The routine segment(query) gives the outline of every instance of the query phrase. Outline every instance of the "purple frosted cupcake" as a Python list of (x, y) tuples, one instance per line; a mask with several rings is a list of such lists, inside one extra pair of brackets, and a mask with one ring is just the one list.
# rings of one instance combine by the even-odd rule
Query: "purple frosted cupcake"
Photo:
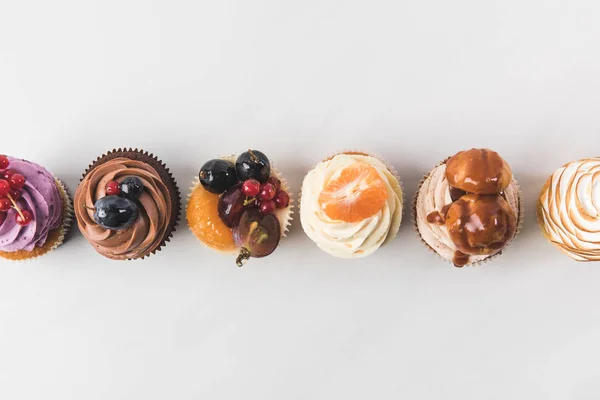
[(13, 260), (22, 260), (34, 258), (44, 254), (54, 249), (63, 243), (65, 235), (72, 219), (72, 204), (63, 184), (44, 168), (34, 163), (28, 161), (6, 156), (0, 156), (0, 257)]

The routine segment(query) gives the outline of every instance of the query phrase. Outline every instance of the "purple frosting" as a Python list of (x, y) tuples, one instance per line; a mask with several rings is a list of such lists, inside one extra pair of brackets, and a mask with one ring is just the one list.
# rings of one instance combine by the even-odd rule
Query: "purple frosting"
[(0, 251), (11, 252), (22, 250), (31, 251), (37, 246), (43, 246), (47, 240), (48, 234), (51, 230), (58, 228), (61, 224), (62, 208), (62, 198), (53, 176), (44, 168), (34, 163), (12, 157), (8, 157), (10, 164), (9, 168), (24, 176), (27, 182), (22, 190), (22, 196), (17, 202), (20, 208), (28, 210), (33, 214), (33, 221), (25, 226), (21, 226), (16, 223), (16, 210), (12, 209), (8, 212), (4, 221), (0, 226)]

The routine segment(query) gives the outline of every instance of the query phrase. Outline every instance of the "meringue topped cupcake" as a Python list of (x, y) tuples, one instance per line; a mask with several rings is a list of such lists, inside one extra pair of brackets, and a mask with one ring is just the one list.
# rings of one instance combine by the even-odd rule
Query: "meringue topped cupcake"
[(568, 163), (554, 172), (546, 182), (540, 194), (537, 209), (538, 222), (545, 237), (566, 254), (577, 261), (600, 261), (600, 158), (589, 158)]
[(157, 252), (169, 241), (176, 227), (180, 211), (180, 197), (176, 182), (165, 165), (153, 155), (138, 149), (116, 149), (100, 157), (86, 170), (74, 196), (74, 209), (80, 231), (99, 254), (114, 260), (124, 260), (141, 259)]
[(415, 225), (423, 242), (444, 259), (459, 267), (487, 260), (500, 253), (514, 238), (522, 219), (522, 210), (519, 187), (513, 177), (510, 166), (496, 152), (486, 149), (472, 149), (458, 153), (429, 172), (420, 185), (414, 204)]
[(41, 166), (25, 160), (0, 155), (0, 257), (13, 260), (21, 260), (34, 258), (47, 253), (62, 244), (72, 219), (71, 201), (63, 184), (47, 170)]
[(236, 263), (240, 268), (251, 258), (261, 258), (271, 255), (278, 247), (281, 239), (286, 233), (291, 220), (291, 199), (286, 181), (282, 177), (265, 154), (257, 150), (249, 150), (237, 156), (218, 158), (207, 161), (201, 168), (198, 176), (193, 183), (187, 208), (188, 225), (195, 236), (208, 247), (216, 251), (237, 256)]
[(302, 226), (307, 235), (324, 251), (339, 258), (359, 258), (371, 254), (381, 246), (394, 239), (399, 229), (402, 217), (403, 201), (403, 192), (399, 181), (394, 172), (382, 161), (365, 153), (351, 152), (339, 154), (316, 165), (306, 176), (303, 181), (300, 208), (300, 215)]

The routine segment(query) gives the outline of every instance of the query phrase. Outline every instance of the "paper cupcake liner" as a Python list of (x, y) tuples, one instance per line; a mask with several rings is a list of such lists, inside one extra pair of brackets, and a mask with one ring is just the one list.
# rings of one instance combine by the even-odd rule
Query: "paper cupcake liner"
[[(275, 215), (280, 222), (281, 230), (281, 238), (286, 238), (293, 219), (293, 205), (294, 199), (287, 182), (280, 172), (275, 167), (271, 161), (271, 176), (274, 176), (281, 181), (281, 188), (288, 193), (290, 200), (289, 206), (284, 209), (279, 209), (275, 211)], [(201, 186), (199, 176), (197, 176), (192, 180), (187, 199), (188, 203), (195, 190)], [(212, 250), (224, 254), (239, 254), (239, 249), (232, 251), (225, 251), (213, 248), (199, 239), (198, 239), (203, 245)], [(237, 158), (235, 155), (220, 157), (222, 159), (234, 162)], [(188, 225), (188, 229), (193, 233), (192, 229)]]
[[(516, 231), (513, 237), (505, 246), (502, 250), (489, 256), (482, 260), (469, 263), (460, 268), (469, 267), (476, 267), (488, 263), (498, 256), (502, 255), (506, 249), (515, 239), (520, 232), (523, 226), (524, 216), (523, 195), (517, 180), (513, 176), (513, 181), (517, 188), (518, 196), (518, 210)], [(416, 207), (421, 187), (428, 177), (433, 169), (424, 175), (420, 182), (415, 194), (413, 198), (412, 209), (413, 228), (422, 243), (433, 253), (440, 259), (449, 264), (454, 266), (453, 261), (447, 259), (442, 256), (423, 239), (418, 228), (417, 213)], [(450, 156), (436, 166), (440, 166), (446, 163), (450, 158)]]
[[(383, 163), (391, 174), (395, 177), (399, 184), (401, 191), (401, 197), (400, 201), (402, 206), (400, 225), (401, 225), (405, 215), (405, 204), (406, 196), (404, 186), (399, 174), (393, 165), (387, 161), (385, 157), (383, 157), (378, 154), (373, 152), (353, 149), (348, 149), (337, 153), (336, 153), (328, 157), (313, 165), (307, 172), (307, 174), (315, 168), (322, 162), (328, 161), (339, 155), (345, 154), (346, 155), (359, 155), (376, 158)], [(388, 236), (381, 245), (381, 247), (390, 243), (395, 239), (400, 229), (392, 236)], [(302, 186), (298, 195), (298, 212), (301, 213), (301, 203), (303, 190), (303, 186)]]
[(1, 256), (0, 257), (4, 259), (16, 262), (28, 262), (46, 254), (54, 250), (64, 243), (67, 234), (72, 226), (73, 216), (73, 205), (65, 185), (58, 178), (54, 177), (56, 185), (62, 200), (61, 225), (57, 228), (50, 231), (47, 239), (44, 245), (35, 248), (31, 251), (22, 250), (14, 252), (2, 253), (5, 255), (11, 255), (11, 257)]
[(174, 207), (174, 211), (171, 216), (168, 227), (160, 243), (157, 247), (140, 257), (123, 259), (128, 261), (142, 259), (146, 258), (161, 251), (164, 246), (170, 241), (178, 225), (181, 212), (181, 199), (180, 192), (175, 179), (166, 164), (153, 154), (138, 148), (118, 148), (107, 152), (98, 157), (95, 161), (90, 164), (83, 174), (80, 182), (86, 177), (89, 172), (98, 166), (113, 159), (123, 157), (147, 163), (155, 169), (163, 182), (167, 187), (172, 198)]

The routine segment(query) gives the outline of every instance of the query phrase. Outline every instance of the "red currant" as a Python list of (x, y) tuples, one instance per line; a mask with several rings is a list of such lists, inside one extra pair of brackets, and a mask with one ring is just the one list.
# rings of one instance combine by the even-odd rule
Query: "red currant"
[(259, 204), (259, 209), (262, 214), (265, 215), (269, 214), (274, 212), (276, 207), (274, 201), (270, 200), (268, 201), (264, 201)]
[(9, 181), (11, 188), (16, 189), (20, 189), (24, 186), (26, 181), (24, 176), (18, 173), (11, 176), (10, 175)]
[(10, 180), (8, 179), (17, 172), (11, 169), (6, 169), (8, 170), (3, 171), (1, 175), (0, 173), (0, 179)]
[(0, 212), (0, 226), (2, 225), (6, 218), (6, 213), (4, 212)]
[(11, 188), (9, 183), (7, 180), (1, 179), (0, 180), (0, 197), (4, 197), (4, 196), (8, 195)]
[(107, 183), (106, 188), (106, 194), (109, 195), (119, 195), (121, 192), (120, 185), (118, 182), (114, 181), (111, 181)]
[(261, 188), (258, 196), (261, 201), (268, 201), (273, 199), (276, 193), (276, 191), (273, 185), (269, 183), (265, 183)]
[(11, 201), (7, 198), (6, 197), (2, 197), (1, 199), (0, 197), (0, 212), (7, 212), (11, 209), (12, 205)]
[(273, 185), (276, 191), (279, 191), (281, 187), (281, 181), (277, 178), (273, 176), (271, 176), (267, 182)]
[(32, 221), (33, 217), (32, 213), (26, 210), (21, 210), (21, 213), (17, 213), (16, 216), (16, 223), (22, 226), (26, 226), (27, 225)]
[(288, 207), (290, 200), (288, 193), (284, 191), (278, 191), (274, 199), (275, 204), (277, 209), (282, 209)]
[(16, 201), (18, 199), (21, 197), (22, 193), (20, 190), (15, 189), (11, 189), (9, 192), (9, 196), (13, 198), (12, 199)]
[(0, 155), (0, 169), (5, 169), (9, 167), (10, 163), (8, 159), (5, 155)]
[(257, 180), (253, 179), (248, 179), (250, 180), (247, 180), (243, 183), (242, 188), (244, 194), (249, 197), (254, 197), (258, 195), (261, 187), (260, 184)]

